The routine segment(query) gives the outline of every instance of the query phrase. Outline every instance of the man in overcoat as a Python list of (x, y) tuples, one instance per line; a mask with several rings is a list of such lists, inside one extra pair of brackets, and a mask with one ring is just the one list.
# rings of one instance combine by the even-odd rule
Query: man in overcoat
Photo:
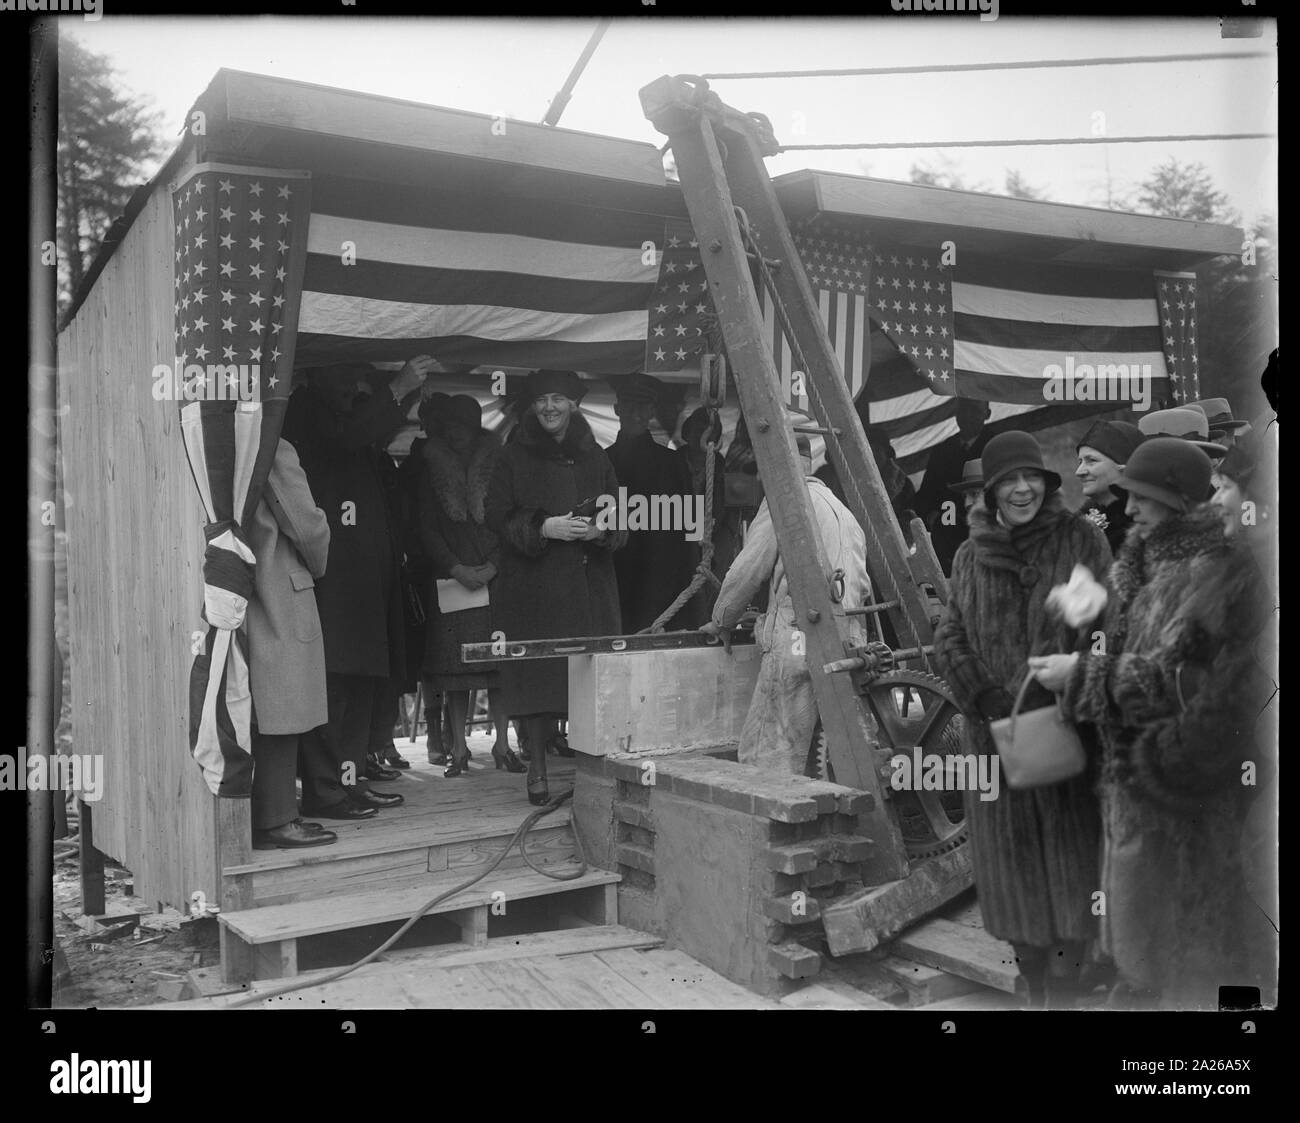
[(300, 735), (327, 721), (326, 672), (321, 626), (315, 595), (315, 580), (325, 574), (331, 534), (326, 516), (316, 505), (293, 445), (281, 438), (261, 500), (254, 513), (247, 537), (256, 559), (253, 596), (249, 600), (246, 623), (249, 646), (249, 675), (254, 708), (253, 758), (254, 762), (251, 807), (254, 848), (261, 849), (310, 847), (333, 843), (337, 836), (297, 816), (295, 782)]
[(327, 818), (360, 819), (372, 817), (378, 808), (403, 803), (403, 796), (371, 790), (365, 779), (373, 707), (382, 703), (388, 680), (402, 673), (404, 643), (399, 580), (400, 544), (382, 474), (380, 443), (403, 423), (434, 360), (422, 355), (407, 362), (395, 379), (358, 403), (358, 379), (375, 373), (368, 365), (347, 364), (310, 371), (307, 384), (292, 394), (284, 423), (284, 437), (295, 445), (314, 495), (329, 519), (331, 538), (327, 575), (316, 586), (323, 631), (327, 673), (328, 721), (302, 740), (303, 812)]

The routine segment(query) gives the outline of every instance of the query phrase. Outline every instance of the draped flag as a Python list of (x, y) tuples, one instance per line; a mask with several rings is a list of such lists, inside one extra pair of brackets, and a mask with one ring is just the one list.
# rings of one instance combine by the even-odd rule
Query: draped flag
[(1172, 386), (1171, 397), (1174, 402), (1199, 399), (1200, 394), (1196, 337), (1196, 277), (1194, 273), (1173, 273), (1157, 271), (1155, 275), (1156, 280), (1163, 351)]
[(181, 401), (183, 443), (206, 514), (203, 615), (209, 629), (190, 673), (190, 748), (210, 790), (218, 796), (247, 797), (251, 791), (251, 697), (243, 622), (256, 561), (243, 532), (259, 501), (272, 464), (292, 379), (296, 329), (310, 208), (310, 182), (306, 174), (204, 163), (194, 168), (172, 191), (174, 227), (176, 398)]

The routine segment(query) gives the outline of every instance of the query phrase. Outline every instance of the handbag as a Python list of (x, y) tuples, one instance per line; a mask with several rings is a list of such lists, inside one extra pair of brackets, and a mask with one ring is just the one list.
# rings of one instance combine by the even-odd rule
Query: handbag
[(1029, 685), (1036, 673), (1031, 669), (1023, 681), (1009, 717), (989, 723), (1008, 785), (1013, 789), (1031, 788), (1060, 782), (1081, 774), (1086, 769), (1086, 754), (1077, 731), (1061, 712), (1059, 698), (1055, 704), (1023, 713), (1019, 712)]

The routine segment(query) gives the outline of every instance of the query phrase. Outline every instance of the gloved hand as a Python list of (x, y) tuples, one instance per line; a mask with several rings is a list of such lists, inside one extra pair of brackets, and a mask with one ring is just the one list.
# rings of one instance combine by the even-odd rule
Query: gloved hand
[(977, 700), (977, 708), (982, 718), (987, 722), (991, 722), (1009, 717), (1013, 711), (1014, 699), (1003, 687), (992, 687), (985, 690)]

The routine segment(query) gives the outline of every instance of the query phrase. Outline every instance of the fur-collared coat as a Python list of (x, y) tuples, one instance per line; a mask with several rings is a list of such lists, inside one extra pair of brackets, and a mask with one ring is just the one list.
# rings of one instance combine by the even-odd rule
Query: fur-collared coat
[(1099, 785), (1105, 831), (1103, 944), (1129, 985), (1161, 993), (1167, 1005), (1214, 1008), (1219, 985), (1270, 985), (1270, 926), (1248, 891), (1241, 834), (1258, 787), (1243, 785), (1243, 764), (1254, 760), (1262, 782), (1272, 770), (1270, 747), (1255, 728), (1275, 685), (1258, 660), (1261, 640), (1267, 645), (1270, 617), (1263, 581), (1247, 545), (1224, 540), (1219, 513), (1205, 507), (1158, 524), (1144, 541), (1132, 530), (1110, 574), (1111, 600), (1104, 620), (1105, 650), (1082, 656), (1064, 694), (1067, 713), (1098, 726), (1103, 751)]
[[(1110, 563), (1110, 552), (1102, 532), (1082, 516), (1066, 511), (1059, 494), (1052, 494), (1029, 524), (1008, 531), (981, 503), (970, 509), (970, 536), (955, 555), (945, 615), (933, 638), (936, 661), (967, 719), (965, 752), (987, 755), (996, 753), (985, 714), (1005, 715), (1028, 670), (1028, 656), (1073, 650), (1088, 639), (1049, 614), (1044, 603), (1051, 587), (1068, 581), (1075, 564), (1085, 564), (1100, 580)], [(970, 829), (977, 893), (986, 930), (1015, 944), (1046, 948), (1064, 941), (1085, 941), (1097, 934), (1090, 899), (1097, 886), (1101, 826), (1090, 778), (1084, 775), (1060, 783), (1026, 790), (1011, 790), (1002, 775), (997, 799), (982, 802), (976, 793), (966, 793), (965, 806)], [(1053, 704), (1052, 696), (1035, 682), (1026, 694), (1024, 711)]]
[(417, 485), (418, 520), (420, 543), (431, 570), (425, 601), (427, 621), (423, 669), (436, 690), (491, 688), (497, 684), (493, 666), (484, 664), (465, 665), (460, 656), (460, 644), (490, 641), (492, 629), (492, 604), (499, 594), (500, 582), (496, 578), (488, 584), (490, 605), (443, 615), (438, 609), (436, 581), (452, 578), (452, 569), (461, 565), (472, 567), (491, 564), (499, 569), (499, 548), (496, 534), (485, 525), (485, 500), (501, 446), (494, 435), (481, 431), (462, 458), (442, 437), (432, 436), (419, 445), (420, 468)]
[[(626, 532), (609, 530), (595, 540), (569, 542), (542, 538), (541, 527), (546, 518), (568, 513), (588, 499), (618, 494), (615, 473), (584, 417), (575, 411), (562, 443), (546, 434), (533, 414), (528, 413), (498, 457), (485, 502), (485, 523), (500, 539), (499, 575), (494, 585), (493, 623), (509, 640), (620, 635), (620, 608), (612, 552), (624, 543)], [(567, 661), (562, 658), (499, 664), (504, 707), (511, 716), (546, 713), (568, 713)]]

